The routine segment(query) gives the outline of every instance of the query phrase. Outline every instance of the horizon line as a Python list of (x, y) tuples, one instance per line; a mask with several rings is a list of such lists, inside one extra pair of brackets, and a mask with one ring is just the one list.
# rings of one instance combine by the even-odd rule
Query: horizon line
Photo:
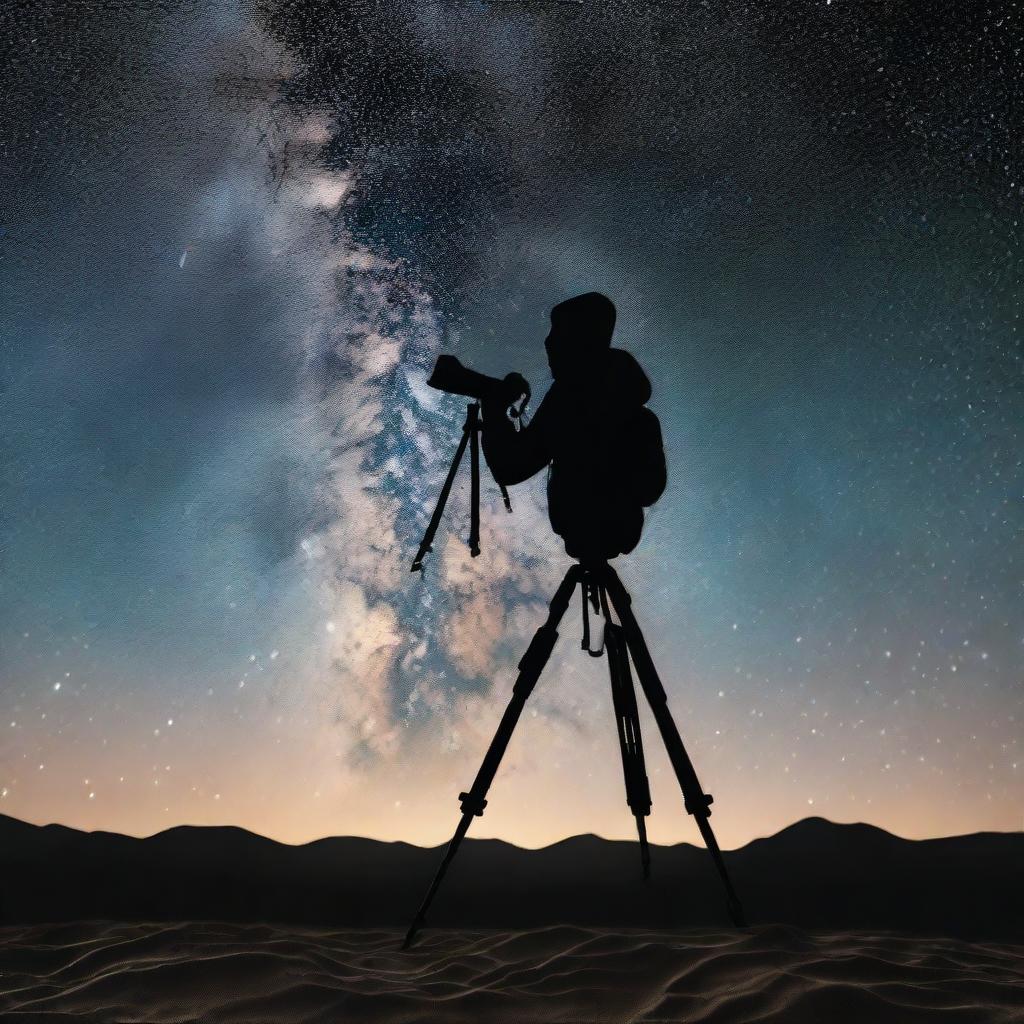
[[(242, 826), (228, 823), (216, 824), (196, 824), (183, 822), (143, 835), (101, 829), (85, 829), (55, 821), (39, 823), (0, 812), (0, 819), (39, 829), (61, 828), (87, 835), (109, 835), (144, 841), (182, 829), (205, 830), (234, 830), (276, 845), (296, 849), (331, 840), (354, 840), (390, 845), (402, 845), (428, 851), (439, 850), (447, 845), (447, 839), (430, 847), (399, 838), (391, 840), (352, 834), (328, 834), (300, 842), (289, 842), (271, 837)], [(904, 842), (916, 843), (994, 835), (1024, 835), (1024, 830), (989, 830), (914, 838), (903, 836), (870, 822), (860, 821), (834, 821), (821, 815), (811, 815), (796, 820), (768, 835), (755, 837), (736, 847), (723, 848), (723, 853), (742, 850), (754, 843), (766, 841), (803, 824), (820, 822), (836, 828), (869, 828)], [(526, 852), (539, 852), (579, 839), (594, 839), (604, 843), (637, 843), (637, 839), (613, 839), (591, 832), (570, 835), (538, 847), (523, 846), (505, 839), (494, 837), (466, 837), (465, 841), (498, 843)], [(682, 845), (703, 851), (703, 844), (686, 841), (673, 843), (650, 843), (651, 848), (672, 849)]]

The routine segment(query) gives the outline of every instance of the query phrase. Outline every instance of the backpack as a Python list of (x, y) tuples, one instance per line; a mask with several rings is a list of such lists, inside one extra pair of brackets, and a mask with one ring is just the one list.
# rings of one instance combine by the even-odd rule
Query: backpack
[(667, 468), (659, 419), (655, 413), (643, 405), (623, 426), (623, 456), (620, 471), (624, 479), (628, 481), (634, 497), (644, 507), (651, 507), (663, 494), (667, 483)]
[(548, 474), (548, 510), (552, 528), (565, 540), (567, 552), (574, 557), (611, 558), (631, 551), (641, 539), (645, 508), (654, 504), (664, 492), (668, 478), (659, 418), (644, 403), (650, 396), (650, 385), (632, 356), (616, 353), (616, 362), (604, 395), (583, 407), (571, 408), (559, 403), (559, 423), (555, 429), (560, 442)]

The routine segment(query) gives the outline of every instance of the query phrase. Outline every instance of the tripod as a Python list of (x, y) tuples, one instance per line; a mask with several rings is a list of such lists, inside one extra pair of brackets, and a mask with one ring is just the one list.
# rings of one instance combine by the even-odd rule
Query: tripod
[[(480, 407), (478, 402), (467, 405), (467, 414), (461, 439), (454, 456), (434, 510), (411, 567), (411, 572), (423, 571), (423, 560), (426, 554), (431, 551), (433, 542), (458, 469), (468, 444), (471, 449), (471, 517), (469, 544), (472, 557), (480, 555), (480, 464), (479, 435), (482, 428), (479, 415)], [(507, 511), (511, 513), (512, 509), (508, 491), (504, 485), (498, 485)]]
[[(604, 614), (607, 653), (628, 805), (636, 818), (644, 878), (649, 876), (650, 856), (644, 819), (650, 814), (651, 800), (644, 762), (635, 691), (630, 670), (630, 656), (679, 782), (687, 812), (693, 815), (724, 886), (729, 914), (736, 927), (745, 927), (744, 916), (709, 821), (712, 796), (703, 791), (667, 705), (667, 697), (631, 607), (631, 599), (613, 568), (606, 562), (572, 565), (551, 600), (547, 619), (536, 632), (518, 667), (519, 671), (510, 700), (470, 790), (459, 794), (462, 816), (429, 889), (408, 930), (402, 948), (407, 948), (424, 922), (427, 911), (474, 817), (482, 815), (487, 803), (486, 796), (526, 702), (549, 659), (558, 636), (557, 630), (577, 585), (582, 588), (584, 628), (583, 648), (596, 657), (603, 652), (589, 650), (589, 603)], [(618, 616), (619, 624), (612, 622), (611, 609)]]

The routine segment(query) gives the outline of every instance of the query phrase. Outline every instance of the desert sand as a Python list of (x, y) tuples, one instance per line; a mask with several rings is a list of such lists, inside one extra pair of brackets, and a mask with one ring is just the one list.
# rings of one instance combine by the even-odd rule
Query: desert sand
[(745, 931), (706, 929), (663, 931), (558, 926), (521, 931), (435, 930), (424, 933), (411, 951), (400, 952), (401, 930), (336, 930), (237, 923), (93, 923), (11, 926), (0, 929), (0, 1009), (5, 1021), (294, 1022), (501, 1022), (510, 1024), (552, 1022), (684, 1021), (705, 1024), (742, 1024), (746, 1022), (912, 1024), (919, 1021), (1024, 1022), (1024, 946), (874, 932), (810, 932), (784, 925), (756, 926)]

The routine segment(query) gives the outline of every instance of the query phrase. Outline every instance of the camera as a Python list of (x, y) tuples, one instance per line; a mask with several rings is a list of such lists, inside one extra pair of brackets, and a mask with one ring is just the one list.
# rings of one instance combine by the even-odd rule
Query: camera
[(454, 356), (445, 354), (439, 356), (427, 384), (432, 388), (452, 394), (462, 395), (478, 400), (497, 395), (503, 397), (510, 406), (523, 399), (523, 408), (529, 402), (530, 388), (524, 378), (519, 373), (510, 373), (503, 379), (489, 376), (467, 368)]

